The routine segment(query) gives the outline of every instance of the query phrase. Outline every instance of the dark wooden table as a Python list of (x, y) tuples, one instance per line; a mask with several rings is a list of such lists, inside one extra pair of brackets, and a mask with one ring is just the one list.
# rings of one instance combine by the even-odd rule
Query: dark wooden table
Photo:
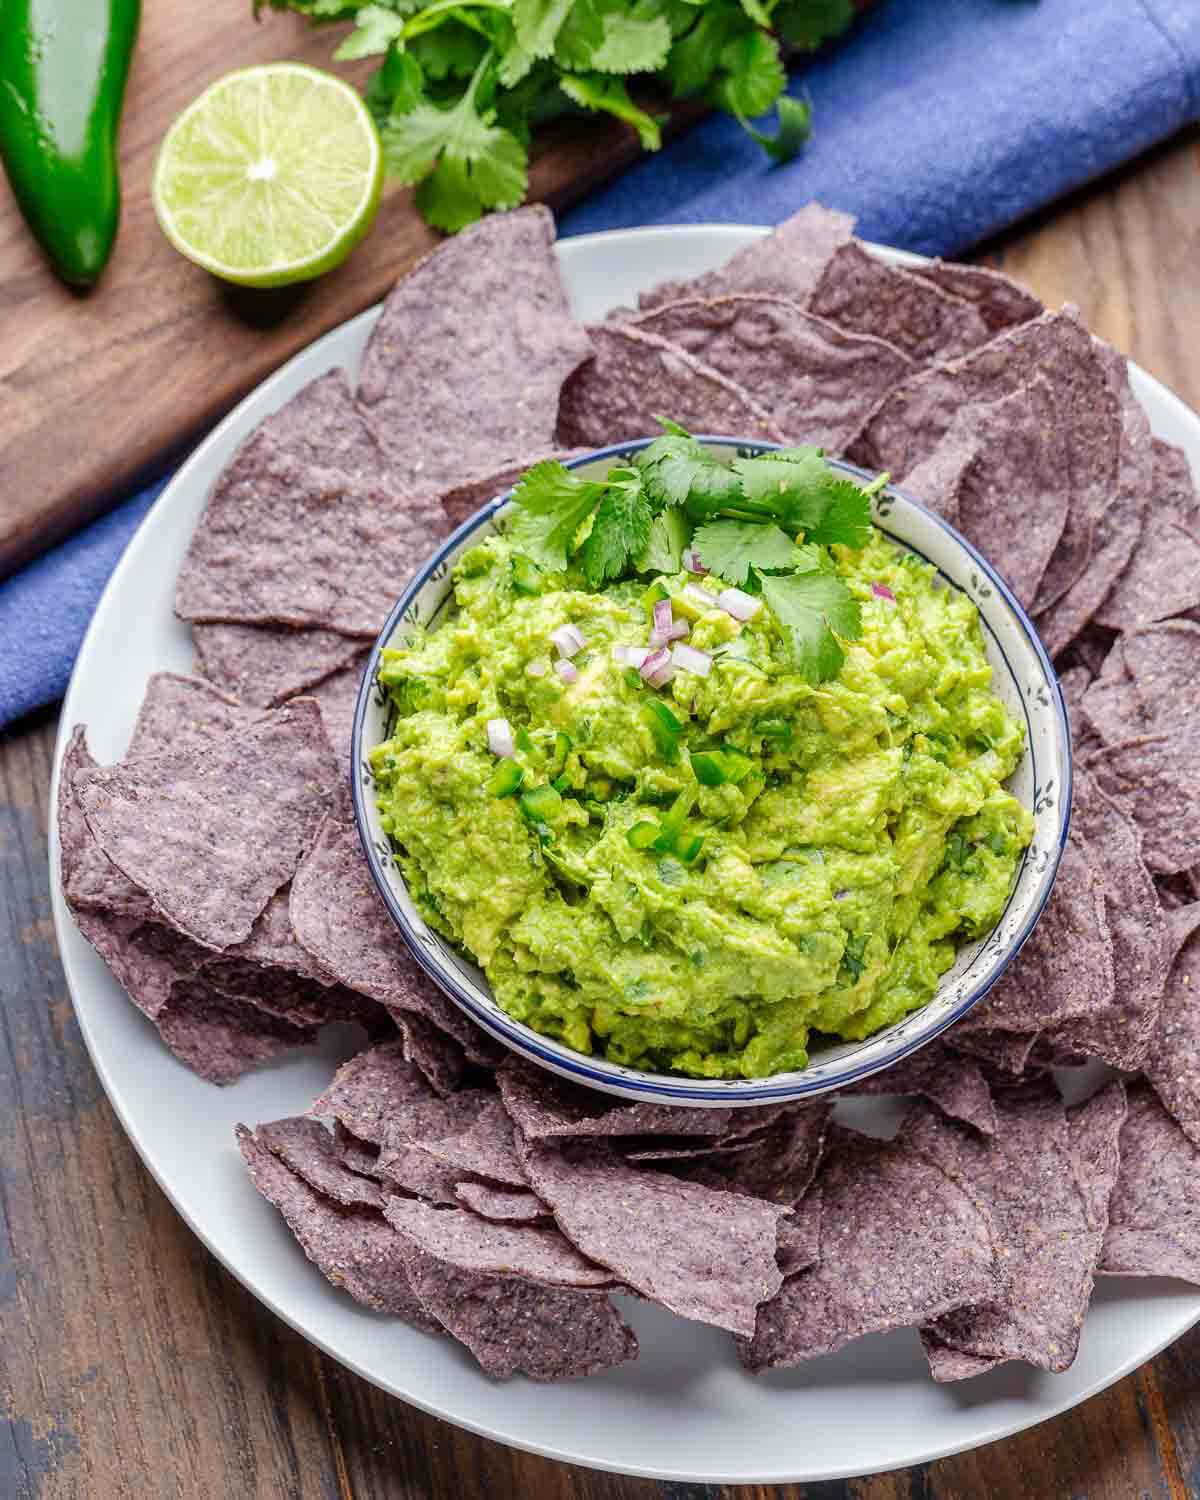
[[(457, 1430), (387, 1397), (318, 1352), (255, 1301), (194, 1238), (141, 1165), (110, 1109), (90, 1065), (71, 1009), (52, 931), (46, 851), (49, 782), (56, 715), (47, 711), (0, 736), (0, 1401), (0, 1500), (275, 1500), (719, 1500), (725, 1489), (606, 1476), (517, 1453)], [(1198, 129), (991, 247), (987, 257), (1031, 284), (1048, 302), (1076, 302), (1089, 323), (1200, 408), (1200, 133)], [(1200, 1327), (1129, 1378), (1069, 1414), (986, 1449), (884, 1477), (730, 1493), (804, 1500), (1179, 1500), (1200, 1496)]]

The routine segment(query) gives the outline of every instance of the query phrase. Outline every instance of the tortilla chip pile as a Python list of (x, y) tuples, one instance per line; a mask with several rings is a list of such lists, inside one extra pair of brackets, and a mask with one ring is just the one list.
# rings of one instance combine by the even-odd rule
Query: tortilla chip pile
[[(370, 1044), (343, 1066), (307, 1115), (237, 1132), (251, 1177), (325, 1276), (367, 1307), (463, 1342), (489, 1375), (558, 1379), (611, 1368), (638, 1352), (610, 1294), (623, 1291), (730, 1332), (749, 1369), (792, 1365), (873, 1331), (918, 1326), (936, 1380), (958, 1380), (1012, 1359), (1059, 1371), (1073, 1360), (1095, 1275), (1167, 1274), (1200, 1282), (1200, 860), (1200, 506), (1183, 453), (1152, 437), (1119, 354), (994, 270), (960, 266), (888, 267), (855, 243), (850, 219), (811, 206), (717, 272), (659, 288), (587, 330), (570, 317), (543, 209), (494, 216), (446, 243), (397, 286), (371, 336), (355, 392), (342, 371), (327, 372), (260, 425), (217, 482), (178, 577), (177, 609), (195, 631), (197, 676), (154, 676), (123, 761), (99, 768), (77, 727), (62, 765), (59, 815), (64, 889), (80, 928), (180, 1061), (217, 1084), (309, 1043), (328, 1020), (355, 1020)], [(439, 992), (411, 960), (370, 880), (346, 796), (350, 720), (365, 653), (406, 580), (442, 535), (537, 459), (652, 434), (661, 411), (697, 430), (815, 443), (891, 474), (979, 545), (1034, 616), (1062, 674), (1077, 747), (1073, 829), (1051, 900), (1034, 936), (999, 984), (950, 1035), (855, 1091), (915, 1098), (894, 1140), (872, 1139), (837, 1123), (831, 1101), (739, 1111), (627, 1103), (570, 1085), (508, 1056)], [(1051, 1070), (1095, 1059), (1123, 1072), (1068, 1110)]]

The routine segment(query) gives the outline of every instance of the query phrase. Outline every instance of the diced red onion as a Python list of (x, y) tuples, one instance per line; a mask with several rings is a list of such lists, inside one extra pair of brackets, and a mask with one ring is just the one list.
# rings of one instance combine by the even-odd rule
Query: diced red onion
[(697, 585), (688, 583), (682, 591), (682, 595), (689, 600), (696, 606), (705, 610), (711, 610), (718, 607), (717, 599), (712, 593)]
[(894, 593), (886, 585), (876, 582), (872, 582), (871, 587), (872, 593), (877, 597), (882, 598), (894, 603), (897, 602)]
[(720, 608), (737, 620), (743, 622), (750, 620), (761, 608), (762, 600), (735, 588), (727, 588), (721, 592), (716, 601)]
[(707, 570), (704, 566), (697, 551), (693, 547), (685, 550), (683, 557), (684, 567), (690, 572), (696, 575), (706, 574)]
[(713, 659), (710, 654), (679, 642), (673, 646), (670, 656), (672, 664), (677, 668), (703, 677), (708, 675), (712, 667)]
[(572, 684), (578, 681), (580, 673), (577, 667), (570, 661), (564, 658), (559, 660), (555, 664), (555, 669), (565, 683)]
[(849, 894), (848, 889), (841, 889), (835, 892), (834, 899), (839, 901), (845, 899)]
[(653, 607), (653, 613), (654, 631), (665, 639), (671, 627), (673, 619), (672, 601), (668, 598), (656, 601)]
[(568, 622), (550, 633), (550, 639), (557, 647), (562, 657), (571, 658), (584, 648), (586, 640), (582, 633), (576, 625)]
[(550, 664), (547, 658), (534, 658), (526, 665), (526, 672), (530, 677), (539, 678), (544, 676), (550, 671)]
[(503, 758), (515, 758), (515, 744), (511, 727), (506, 718), (488, 720), (486, 727), (489, 748), (494, 755)]
[(639, 669), (650, 654), (648, 647), (614, 644), (611, 649), (612, 659), (621, 665), (628, 666)]
[(661, 647), (649, 653), (645, 658), (639, 668), (640, 674), (645, 681), (651, 679), (655, 673), (668, 664), (670, 660), (670, 653), (665, 647)]
[(652, 676), (646, 679), (649, 685), (655, 688), (660, 688), (669, 684), (676, 674), (677, 668), (668, 660), (666, 664), (654, 672)]
[(667, 635), (666, 640), (671, 641), (687, 637), (690, 633), (690, 626), (687, 620), (682, 618), (673, 622), (670, 630)]

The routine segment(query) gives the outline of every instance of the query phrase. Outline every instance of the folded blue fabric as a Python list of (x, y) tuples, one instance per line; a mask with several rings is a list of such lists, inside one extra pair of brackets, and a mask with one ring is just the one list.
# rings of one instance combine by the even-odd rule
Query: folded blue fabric
[[(775, 167), (733, 121), (713, 116), (565, 215), (559, 230), (566, 235), (651, 222), (779, 222), (812, 198), (858, 215), (861, 235), (928, 253), (954, 254), (1164, 139), (1200, 116), (1200, 0), (881, 0), (847, 38), (807, 66), (792, 87), (812, 96), (815, 120), (814, 138), (798, 161)], [(161, 488), (159, 483), (0, 585), (0, 726), (61, 696), (90, 614), (127, 541)]]

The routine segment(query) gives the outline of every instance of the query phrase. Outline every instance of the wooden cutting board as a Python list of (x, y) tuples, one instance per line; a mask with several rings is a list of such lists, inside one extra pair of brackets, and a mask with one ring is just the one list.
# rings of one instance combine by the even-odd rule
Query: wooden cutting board
[[(406, 189), (390, 189), (373, 232), (342, 268), (305, 287), (258, 293), (226, 287), (183, 259), (167, 244), (154, 221), (149, 187), (156, 148), (172, 120), (210, 82), (233, 67), (289, 57), (327, 67), (338, 33), (290, 13), (269, 13), (256, 25), (245, 0), (148, 0), (122, 128), (124, 215), (116, 251), (101, 283), (86, 296), (69, 291), (51, 275), (30, 237), (0, 171), (0, 578), (99, 512), (182, 448), (290, 355), (376, 300), (438, 238), (421, 221)], [(531, 172), (531, 197), (562, 208), (639, 154), (632, 130), (606, 119), (561, 122), (540, 138)], [(339, 69), (356, 83), (368, 76), (370, 63)]]

